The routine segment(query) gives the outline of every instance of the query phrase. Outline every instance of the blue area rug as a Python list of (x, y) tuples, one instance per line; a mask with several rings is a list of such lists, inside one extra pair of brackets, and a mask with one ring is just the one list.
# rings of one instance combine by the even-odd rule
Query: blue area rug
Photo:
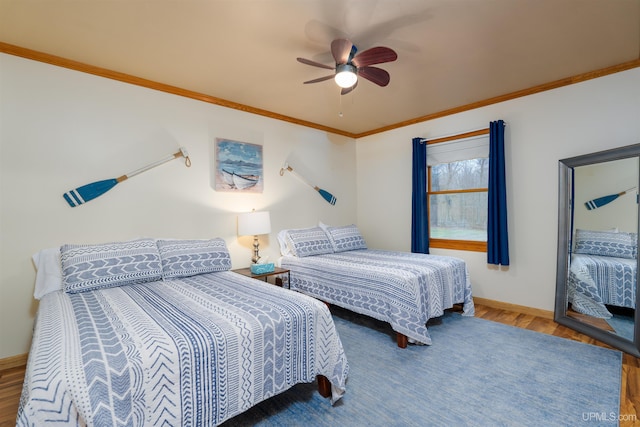
[(397, 349), (394, 332), (386, 324), (333, 307), (335, 322), (346, 352), (350, 367), (346, 395), (332, 407), (327, 399), (320, 398), (315, 384), (302, 384), (268, 400), (227, 422), (225, 426), (535, 426), (618, 425), (622, 356), (620, 352), (471, 317), (463, 317), (458, 313), (449, 313), (429, 327), (433, 342), (431, 346), (410, 346), (406, 349)]

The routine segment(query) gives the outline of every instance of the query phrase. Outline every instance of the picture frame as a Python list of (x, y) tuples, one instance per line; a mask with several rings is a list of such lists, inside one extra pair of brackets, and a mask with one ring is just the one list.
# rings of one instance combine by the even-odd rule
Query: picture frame
[(234, 192), (255, 193), (262, 193), (264, 189), (263, 160), (263, 149), (262, 145), (222, 138), (215, 138), (215, 163), (214, 180), (215, 184), (214, 189), (217, 191)]

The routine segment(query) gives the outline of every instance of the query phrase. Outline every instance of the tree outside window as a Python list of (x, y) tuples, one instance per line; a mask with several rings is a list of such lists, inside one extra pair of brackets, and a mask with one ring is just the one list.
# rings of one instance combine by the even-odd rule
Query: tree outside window
[(469, 250), (486, 252), (487, 230), (487, 207), (489, 158), (477, 158), (433, 165), (428, 168), (428, 199), (430, 246), (440, 248)]

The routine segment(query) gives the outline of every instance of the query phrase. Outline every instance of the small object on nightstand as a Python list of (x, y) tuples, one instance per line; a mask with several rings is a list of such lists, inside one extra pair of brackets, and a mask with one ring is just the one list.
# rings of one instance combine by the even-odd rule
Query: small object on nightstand
[[(291, 277), (290, 276), (290, 270), (277, 267), (274, 267), (272, 271), (264, 273), (260, 273), (256, 274), (252, 272), (250, 267), (246, 267), (248, 268), (243, 268), (232, 270), (234, 272), (255, 279), (264, 279), (265, 282), (268, 282), (268, 276), (274, 276), (287, 275), (287, 285), (289, 285)], [(282, 278), (276, 276), (276, 285), (284, 288)]]
[(275, 270), (275, 266), (274, 263), (268, 263), (266, 264), (252, 264), (250, 268), (252, 274), (261, 274), (273, 272)]

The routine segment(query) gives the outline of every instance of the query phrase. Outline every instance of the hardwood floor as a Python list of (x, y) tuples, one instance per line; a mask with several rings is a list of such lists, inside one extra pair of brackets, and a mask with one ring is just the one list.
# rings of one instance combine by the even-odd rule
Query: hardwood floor
[(15, 426), (16, 418), (25, 372), (25, 366), (12, 368), (0, 371), (0, 427)]
[[(526, 329), (557, 336), (607, 348), (610, 347), (556, 323), (552, 320), (532, 315), (519, 313), (506, 310), (493, 308), (476, 303), (476, 317), (482, 318)], [(624, 353), (623, 360), (620, 403), (621, 427), (640, 427), (640, 359)], [(14, 426), (24, 377), (24, 366), (0, 371), (0, 427)]]

